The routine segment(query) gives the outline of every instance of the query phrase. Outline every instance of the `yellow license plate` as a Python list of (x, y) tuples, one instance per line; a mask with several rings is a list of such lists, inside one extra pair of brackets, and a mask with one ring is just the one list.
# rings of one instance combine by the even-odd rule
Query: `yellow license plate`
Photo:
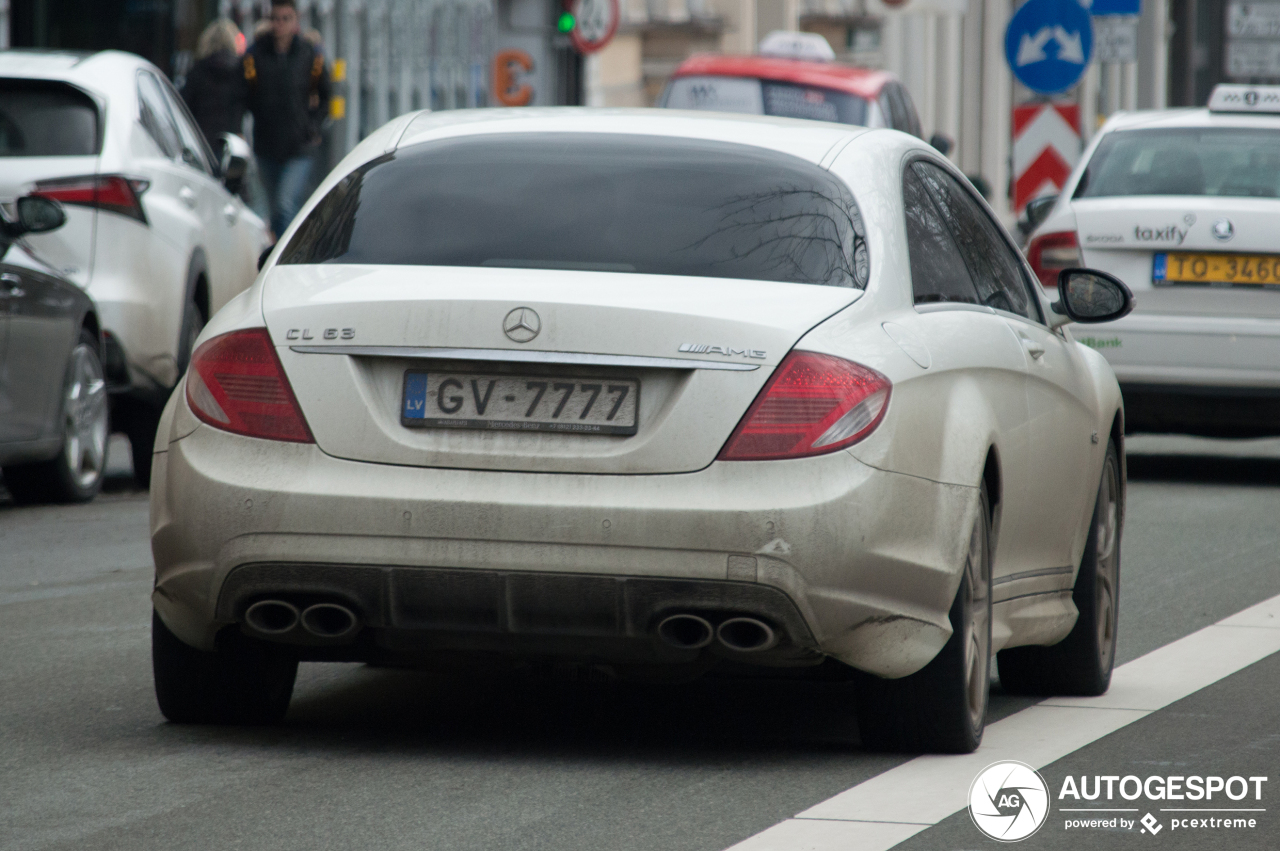
[(1280, 285), (1280, 255), (1170, 252), (1154, 254), (1153, 281), (1157, 283), (1192, 283), (1246, 285)]

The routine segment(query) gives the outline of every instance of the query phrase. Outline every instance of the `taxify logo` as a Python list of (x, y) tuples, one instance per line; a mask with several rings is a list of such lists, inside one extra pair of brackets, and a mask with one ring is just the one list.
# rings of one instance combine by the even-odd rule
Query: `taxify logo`
[(1172, 242), (1176, 245), (1181, 245), (1189, 232), (1172, 224), (1164, 227), (1152, 228), (1144, 228), (1137, 225), (1134, 230), (1134, 237), (1136, 241), (1149, 242), (1153, 241), (1162, 242)]

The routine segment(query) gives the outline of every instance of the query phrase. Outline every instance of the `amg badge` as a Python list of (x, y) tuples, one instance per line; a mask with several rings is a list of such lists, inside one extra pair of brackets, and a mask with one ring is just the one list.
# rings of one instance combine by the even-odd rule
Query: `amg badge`
[(768, 356), (764, 350), (743, 349), (705, 344), (686, 343), (679, 346), (678, 351), (683, 353), (716, 354), (727, 356), (740, 356), (748, 358), (764, 359)]

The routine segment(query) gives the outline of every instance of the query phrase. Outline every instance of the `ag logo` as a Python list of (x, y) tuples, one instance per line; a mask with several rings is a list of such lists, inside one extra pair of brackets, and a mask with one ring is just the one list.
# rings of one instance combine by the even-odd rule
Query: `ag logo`
[(1002, 761), (990, 765), (977, 776), (971, 786), (969, 797), (969, 809), (971, 817), (980, 831), (992, 839), (1007, 842), (1019, 841), (1033, 835), (1047, 819), (1050, 800), (1047, 785), (1039, 773), (1026, 764), (1015, 761)]

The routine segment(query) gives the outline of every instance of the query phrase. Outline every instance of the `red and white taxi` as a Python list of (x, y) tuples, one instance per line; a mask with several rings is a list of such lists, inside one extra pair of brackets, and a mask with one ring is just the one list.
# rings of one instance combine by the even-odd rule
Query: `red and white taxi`
[(818, 120), (877, 128), (886, 127), (921, 137), (921, 125), (910, 96), (901, 82), (888, 72), (840, 65), (826, 40), (814, 34), (775, 32), (761, 42), (759, 55), (695, 55), (679, 65), (658, 105), (664, 108), (714, 111)]

